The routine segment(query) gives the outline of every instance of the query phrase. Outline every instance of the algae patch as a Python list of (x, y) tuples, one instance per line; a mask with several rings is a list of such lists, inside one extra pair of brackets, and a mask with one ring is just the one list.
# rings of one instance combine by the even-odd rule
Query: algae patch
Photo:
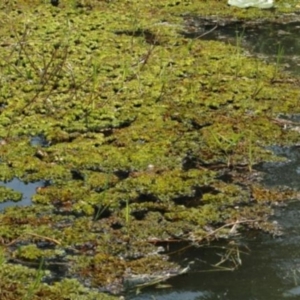
[[(7, 208), (0, 216), (0, 237), (3, 253), (3, 264), (10, 268), (14, 262), (16, 276), (20, 276), (20, 282), (14, 283), (20, 299), (28, 292), (27, 282), (32, 281), (42, 261), (43, 283), (31, 294), (59, 300), (80, 292), (93, 299), (105, 299), (103, 292), (120, 293), (124, 290), (123, 279), (127, 276), (143, 274), (158, 275), (170, 270), (180, 275), (181, 269), (156, 243), (166, 246), (173, 240), (198, 244), (218, 238), (229, 237), (234, 223), (238, 229), (256, 228), (276, 234), (278, 228), (268, 221), (273, 203), (295, 196), (291, 191), (268, 191), (252, 180), (254, 166), (259, 162), (281, 160), (266, 148), (274, 144), (295, 143), (300, 135), (295, 131), (287, 130), (278, 120), (278, 114), (299, 112), (299, 87), (285, 74), (277, 74), (275, 67), (246, 56), (241, 49), (221, 43), (186, 39), (179, 34), (182, 23), (178, 13), (191, 9), (195, 3), (185, 1), (176, 3), (169, 1), (145, 3), (98, 2), (92, 1), (67, 2), (56, 7), (44, 4), (33, 7), (22, 1), (12, 4), (8, 14), (1, 13), (6, 23), (0, 30), (6, 41), (0, 48), (1, 85), (0, 108), (0, 155), (1, 161), (0, 178), (5, 181), (16, 177), (25, 182), (46, 180), (49, 184), (38, 188), (29, 207)], [(13, 281), (9, 277), (2, 282), (9, 299), (9, 284)], [(19, 196), (7, 190), (2, 191), (6, 198)], [(68, 287), (61, 296), (57, 292), (63, 286)], [(199, 1), (199, 10), (205, 2)], [(15, 25), (8, 25), (13, 18)]]

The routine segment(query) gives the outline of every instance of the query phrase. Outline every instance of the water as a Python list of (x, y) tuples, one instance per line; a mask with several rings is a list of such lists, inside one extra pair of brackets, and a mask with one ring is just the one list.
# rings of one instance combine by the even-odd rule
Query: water
[[(216, 264), (220, 258), (217, 254), (224, 255), (225, 250), (220, 247), (228, 247), (228, 240), (214, 244), (215, 249), (210, 246), (199, 248), (191, 248), (183, 253), (178, 257), (172, 257), (180, 261), (194, 261), (190, 273), (170, 279), (166, 282), (171, 287), (164, 289), (147, 288), (143, 290), (138, 295), (133, 291), (127, 295), (126, 299), (143, 300), (196, 300), (200, 299), (213, 300), (267, 300), (300, 299), (300, 202), (291, 200), (287, 207), (275, 209), (274, 221), (279, 222), (283, 231), (283, 236), (275, 238), (271, 236), (256, 232), (235, 241), (246, 254), (241, 254), (242, 265), (236, 271), (208, 271), (209, 264)], [(274, 63), (279, 63), (285, 68), (297, 75), (300, 75), (300, 38), (298, 33), (300, 26), (299, 22), (285, 24), (269, 23), (244, 26), (244, 24), (238, 23), (221, 27), (200, 38), (219, 40), (236, 45), (237, 41), (254, 55), (270, 60)], [(264, 183), (268, 186), (286, 186), (300, 190), (300, 146), (285, 148), (273, 147), (272, 151), (289, 159), (285, 162), (279, 163), (263, 163), (258, 169), (266, 173)], [(214, 24), (190, 33), (185, 33), (186, 37), (196, 38), (214, 28)], [(294, 116), (298, 122), (299, 116)], [(197, 20), (193, 20), (196, 27)]]
[[(260, 233), (249, 232), (247, 236), (242, 238), (237, 238), (233, 241), (239, 245), (241, 260), (242, 264), (236, 271), (212, 271), (210, 265), (218, 262), (221, 258), (218, 254), (224, 255), (229, 246), (229, 241), (221, 241), (205, 247), (191, 248), (179, 254), (173, 256), (172, 258), (186, 263), (193, 261), (190, 273), (167, 280), (169, 288), (159, 289), (151, 288), (143, 289), (139, 295), (133, 291), (126, 295), (126, 299), (143, 300), (196, 300), (200, 299), (213, 300), (265, 300), (300, 299), (300, 201), (292, 201), (286, 207), (277, 209), (273, 218), (281, 224), (284, 235), (276, 238)], [(210, 39), (216, 39), (236, 44), (238, 35), (242, 44), (253, 53), (267, 57), (271, 57), (275, 62), (280, 57), (287, 68), (300, 75), (300, 62), (299, 58), (300, 44), (298, 34), (300, 23), (284, 24), (273, 24), (255, 25), (246, 27), (241, 24), (228, 25), (213, 31), (203, 38)], [(282, 163), (264, 163), (258, 168), (266, 172), (265, 182), (266, 186), (276, 186), (285, 185), (300, 190), (300, 147), (272, 148), (277, 154), (287, 157), (289, 161)], [(40, 186), (44, 186), (44, 181), (26, 184), (15, 178), (10, 182), (1, 184), (23, 193), (22, 201), (16, 203), (10, 201), (0, 204), (0, 211), (9, 206), (17, 206), (31, 205), (31, 196), (35, 193), (35, 189)], [(32, 145), (40, 145), (44, 143), (43, 139), (35, 136), (32, 140)]]
[(44, 181), (40, 181), (32, 183), (25, 183), (16, 178), (15, 178), (11, 181), (6, 183), (2, 182), (0, 182), (0, 186), (5, 186), (14, 190), (22, 193), (22, 197), (21, 201), (16, 202), (12, 201), (8, 201), (1, 203), (0, 204), (0, 211), (7, 207), (16, 206), (26, 206), (31, 205), (31, 198), (36, 192), (36, 188), (45, 186), (45, 182)]
[[(174, 278), (166, 282), (172, 286), (167, 289), (144, 289), (140, 295), (130, 294), (127, 299), (144, 300), (170, 300), (194, 300), (198, 299), (215, 300), (234, 300), (238, 299), (249, 300), (265, 300), (300, 299), (300, 254), (299, 250), (300, 240), (300, 201), (292, 201), (287, 206), (276, 210), (273, 218), (282, 225), (284, 235), (276, 238), (262, 233), (249, 232), (245, 238), (237, 238), (233, 241), (239, 245), (240, 253), (242, 264), (236, 271), (208, 271), (210, 264), (214, 264), (220, 260), (219, 254), (224, 254), (224, 247), (228, 249), (228, 241), (219, 242), (202, 248), (191, 248), (174, 258), (183, 261), (194, 261), (190, 273)], [(300, 160), (300, 147), (284, 148), (273, 147), (273, 149), (277, 154), (290, 158), (286, 163), (264, 163), (258, 168), (266, 172), (265, 184), (269, 186), (288, 185), (300, 189), (300, 176), (299, 172)]]
[[(251, 55), (254, 55), (280, 65), (285, 69), (299, 75), (300, 73), (300, 39), (299, 35), (300, 23), (299, 21), (288, 22), (284, 24), (275, 22), (271, 23), (248, 23), (246, 24), (238, 21), (226, 24), (221, 21), (216, 22), (204, 20), (196, 17), (189, 17), (186, 22), (187, 26), (187, 31), (183, 34), (187, 37), (194, 38), (200, 38), (206, 40), (217, 40), (232, 44), (248, 50)], [(189, 27), (193, 29), (190, 33), (189, 31)], [(216, 24), (221, 24), (217, 26)]]
[[(28, 206), (32, 204), (31, 199), (32, 196), (36, 193), (36, 189), (39, 187), (44, 187), (50, 183), (47, 182), (42, 180), (37, 182), (25, 183), (18, 179), (19, 178), (14, 178), (14, 179), (8, 182), (4, 182), (0, 181), (0, 186), (4, 186), (11, 189), (19, 192), (22, 193), (22, 198), (20, 201), (16, 202), (12, 201), (8, 201), (1, 203), (0, 204), (0, 212), (7, 207), (18, 206)], [(48, 144), (45, 138), (41, 135), (37, 136), (32, 136), (30, 142), (32, 146), (37, 146), (46, 147)]]

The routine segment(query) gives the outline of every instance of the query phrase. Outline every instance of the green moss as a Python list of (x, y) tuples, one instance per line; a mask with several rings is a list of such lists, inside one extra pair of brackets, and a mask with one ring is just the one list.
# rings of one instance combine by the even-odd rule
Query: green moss
[[(53, 299), (97, 299), (102, 300), (117, 299), (114, 297), (100, 293), (95, 290), (88, 289), (83, 286), (75, 279), (64, 279), (60, 282), (57, 282), (50, 286), (37, 280), (39, 277), (38, 271), (28, 267), (12, 264), (2, 263), (0, 272), (1, 284), (1, 294), (4, 299), (12, 300), (13, 299), (38, 299), (42, 298)], [(47, 275), (47, 272), (43, 272), (44, 276)]]
[(10, 201), (14, 201), (16, 202), (21, 200), (22, 196), (22, 194), (6, 187), (2, 186), (0, 186), (0, 202)]
[(17, 249), (15, 255), (16, 259), (17, 258), (28, 260), (35, 260), (40, 259), (44, 256), (50, 257), (54, 254), (50, 253), (53, 251), (44, 251), (38, 248), (35, 244), (31, 244), (31, 245), (22, 246)]
[[(266, 146), (277, 144), (292, 144), (299, 139), (297, 131), (287, 130), (276, 120), (278, 115), (299, 113), (299, 88), (287, 74), (279, 73), (276, 67), (246, 56), (241, 49), (220, 42), (186, 39), (179, 33), (185, 30), (182, 15), (199, 14), (230, 20), (259, 18), (272, 19), (294, 9), (285, 6), (283, 1), (276, 1), (276, 11), (242, 10), (227, 6), (226, 1), (93, 1), (61, 1), (58, 9), (43, 1), (26, 1), (18, 0), (0, 5), (0, 32), (5, 41), (0, 50), (1, 83), (0, 88), (0, 155), (1, 159), (0, 180), (7, 181), (17, 177), (26, 182), (44, 180), (49, 182), (48, 186), (37, 189), (32, 206), (8, 208), (0, 216), (0, 239), (5, 247), (1, 250), (0, 263), (6, 267), (0, 270), (1, 288), (7, 299), (24, 299), (34, 284), (39, 271), (23, 266), (30, 263), (38, 270), (38, 261), (43, 257), (48, 274), (55, 277), (51, 263), (63, 263), (66, 277), (79, 279), (85, 286), (74, 279), (65, 279), (51, 285), (41, 284), (33, 290), (32, 299), (105, 299), (110, 297), (94, 291), (93, 286), (117, 294), (124, 289), (123, 278), (132, 274), (159, 274), (169, 270), (179, 270), (178, 265), (168, 261), (166, 256), (158, 255), (154, 241), (166, 242), (175, 238), (182, 241), (197, 242), (228, 236), (232, 222), (240, 222), (240, 226), (255, 228), (274, 233), (277, 229), (267, 220), (272, 211), (271, 200), (281, 201), (292, 197), (292, 192), (271, 191), (252, 181), (249, 172), (255, 164), (267, 160), (274, 161), (279, 160)], [(2, 188), (3, 200), (18, 200), (21, 194)], [(39, 144), (31, 143), (35, 136), (41, 136), (46, 140)], [(7, 260), (15, 260), (15, 266), (9, 264)]]

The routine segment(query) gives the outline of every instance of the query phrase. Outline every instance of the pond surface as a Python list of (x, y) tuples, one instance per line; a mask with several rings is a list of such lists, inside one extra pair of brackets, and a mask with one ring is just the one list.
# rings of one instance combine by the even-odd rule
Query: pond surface
[(192, 32), (186, 31), (185, 36), (192, 38), (198, 38), (206, 40), (216, 40), (223, 41), (248, 50), (251, 55), (256, 55), (263, 59), (267, 59), (296, 74), (300, 74), (300, 38), (299, 36), (300, 22), (298, 21), (289, 22), (284, 24), (272, 22), (273, 23), (245, 23), (233, 21), (225, 24), (221, 21), (215, 20), (212, 25), (208, 21), (195, 17), (187, 19), (188, 28), (192, 28)]
[[(224, 249), (228, 248), (229, 242), (221, 242), (202, 248), (192, 248), (177, 255), (178, 259), (195, 262), (191, 266), (191, 272), (172, 279), (167, 282), (171, 287), (164, 289), (153, 289), (143, 290), (140, 295), (131, 294), (128, 299), (143, 300), (150, 299), (162, 300), (177, 299), (188, 300), (205, 299), (209, 300), (226, 299), (234, 300), (238, 299), (253, 300), (260, 300), (293, 298), (300, 299), (300, 254), (299, 250), (300, 240), (300, 201), (291, 201), (287, 206), (276, 209), (273, 217), (275, 222), (279, 222), (282, 227), (283, 235), (279, 237), (273, 237), (259, 233), (249, 233), (247, 237), (242, 239), (236, 238), (231, 241), (239, 245), (242, 264), (236, 271), (214, 271), (210, 264), (216, 264), (224, 253)], [(288, 157), (289, 161), (282, 163), (266, 163), (258, 168), (266, 172), (265, 184), (269, 186), (276, 185), (290, 186), (300, 189), (300, 147), (286, 148), (277, 148), (273, 149), (277, 154)]]
[(36, 192), (36, 188), (45, 186), (45, 182), (44, 181), (40, 181), (32, 183), (25, 183), (20, 180), (16, 178), (15, 177), (12, 181), (5, 183), (0, 181), (0, 186), (5, 186), (15, 191), (22, 193), (22, 197), (21, 201), (16, 202), (12, 201), (8, 201), (1, 203), (0, 204), (0, 211), (7, 207), (18, 206), (26, 206), (31, 205), (31, 198)]
[[(126, 299), (144, 300), (149, 299), (165, 300), (222, 299), (235, 299), (256, 300), (281, 299), (291, 297), (300, 298), (300, 254), (299, 250), (300, 240), (300, 202), (292, 201), (285, 207), (276, 209), (274, 216), (274, 221), (282, 225), (283, 236), (274, 238), (257, 232), (248, 234), (243, 238), (236, 238), (231, 241), (239, 246), (241, 265), (236, 271), (216, 271), (211, 265), (218, 263), (230, 245), (229, 241), (221, 241), (208, 246), (197, 248), (190, 248), (174, 255), (174, 259), (188, 263), (193, 262), (189, 273), (169, 280), (170, 288), (156, 289), (150, 288), (142, 290), (141, 294), (137, 295), (133, 292), (127, 295)], [(247, 28), (240, 24), (221, 27), (202, 38), (223, 40), (235, 44), (239, 43), (259, 55), (272, 58), (274, 62), (283, 62), (296, 73), (300, 73), (298, 54), (300, 53), (300, 39), (298, 33), (300, 23), (285, 24), (276, 24), (257, 25)], [(262, 164), (259, 169), (266, 172), (265, 184), (271, 186), (287, 185), (296, 189), (300, 189), (300, 148), (295, 147), (291, 148), (274, 148), (277, 154), (290, 158), (288, 162), (275, 164), (269, 163)], [(0, 210), (13, 205), (31, 205), (31, 197), (38, 186), (44, 186), (45, 182), (39, 182), (26, 184), (15, 178), (10, 182), (1, 184), (23, 193), (23, 199), (19, 202), (6, 202), (0, 205)], [(43, 145), (43, 139), (33, 138), (32, 145)]]
[[(229, 243), (221, 242), (202, 248), (190, 248), (179, 255), (177, 259), (188, 262), (194, 262), (191, 266), (191, 271), (187, 274), (170, 279), (165, 283), (170, 284), (169, 288), (161, 289), (150, 288), (142, 290), (141, 294), (129, 294), (127, 299), (142, 300), (194, 300), (199, 299), (214, 300), (221, 299), (234, 300), (238, 299), (253, 300), (300, 299), (300, 202), (291, 200), (287, 206), (275, 209), (274, 222), (278, 222), (282, 228), (283, 235), (279, 237), (273, 237), (259, 233), (250, 233), (241, 240), (237, 239), (231, 241), (240, 246), (240, 257), (243, 264), (235, 271), (215, 271), (208, 266), (218, 263)], [(241, 24), (229, 25), (212, 30), (215, 26), (208, 26), (199, 33), (195, 32), (187, 36), (195, 38), (211, 30), (212, 32), (200, 38), (207, 39), (222, 40), (233, 44), (245, 47), (253, 54), (270, 59), (275, 63), (279, 63), (285, 68), (296, 74), (300, 75), (300, 39), (299, 35), (300, 21), (289, 24), (259, 24), (246, 27)], [(295, 146), (291, 148), (284, 148), (274, 147), (273, 149), (277, 154), (288, 158), (288, 162), (278, 163), (263, 163), (258, 170), (266, 172), (264, 183), (268, 186), (288, 186), (300, 190), (300, 147)], [(292, 121), (300, 121), (297, 115)]]

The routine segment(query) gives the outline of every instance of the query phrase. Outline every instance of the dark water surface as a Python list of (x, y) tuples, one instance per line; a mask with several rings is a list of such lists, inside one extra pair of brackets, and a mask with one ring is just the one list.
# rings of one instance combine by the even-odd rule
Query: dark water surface
[[(163, 289), (148, 288), (142, 290), (138, 296), (134, 291), (126, 296), (126, 299), (146, 300), (185, 300), (208, 299), (212, 300), (223, 299), (233, 300), (238, 299), (253, 300), (284, 299), (289, 298), (300, 299), (300, 201), (292, 201), (285, 207), (276, 209), (273, 219), (281, 224), (283, 231), (283, 236), (274, 238), (268, 235), (257, 233), (249, 233), (246, 238), (238, 237), (232, 240), (239, 246), (242, 265), (235, 271), (207, 271), (214, 270), (210, 265), (219, 262), (230, 241), (225, 241), (204, 247), (189, 249), (180, 253), (176, 252), (172, 258), (182, 261), (187, 264), (192, 261), (190, 272), (167, 281), (171, 287)], [(277, 154), (288, 158), (287, 162), (277, 163), (264, 163), (258, 169), (266, 171), (265, 184), (269, 186), (287, 185), (299, 189), (300, 185), (300, 147), (284, 148), (274, 147), (273, 149)], [(31, 205), (31, 197), (35, 192), (35, 187), (44, 186), (43, 182), (24, 184), (18, 178), (4, 185), (23, 193), (23, 200), (17, 203), (7, 202), (0, 205), (0, 209), (13, 205)]]
[[(167, 300), (171, 299), (178, 300), (194, 300), (198, 299), (217, 300), (265, 300), (300, 299), (300, 202), (291, 200), (286, 207), (277, 208), (273, 217), (274, 221), (280, 223), (284, 235), (275, 238), (261, 233), (256, 233), (235, 241), (242, 246), (239, 248), (247, 253), (241, 255), (242, 264), (237, 271), (224, 271), (210, 272), (206, 271), (208, 266), (202, 262), (205, 261), (212, 264), (218, 262), (217, 254), (223, 252), (209, 247), (190, 249), (181, 255), (188, 261), (196, 261), (191, 267), (190, 273), (171, 279), (166, 282), (172, 286), (167, 289), (144, 289), (140, 295), (133, 294), (128, 295), (127, 299), (142, 300)], [(245, 47), (253, 54), (270, 59), (274, 63), (283, 63), (285, 68), (297, 75), (300, 75), (300, 21), (289, 24), (270, 24), (245, 27), (240, 24), (229, 26), (220, 27), (202, 38), (220, 40)], [(268, 186), (288, 186), (300, 191), (300, 147), (295, 146), (290, 148), (282, 148), (276, 147), (272, 149), (276, 154), (289, 158), (285, 163), (265, 163), (259, 166), (259, 170), (266, 172), (264, 183)], [(189, 37), (196, 38), (198, 34), (194, 32)], [(214, 27), (206, 27), (207, 32)], [(221, 243), (213, 245), (221, 248)], [(202, 30), (200, 35), (206, 32)]]
[[(255, 233), (244, 238), (234, 240), (240, 245), (241, 255), (242, 264), (237, 271), (225, 271), (207, 272), (208, 265), (201, 262), (216, 263), (221, 258), (216, 255), (223, 252), (210, 246), (202, 248), (194, 248), (183, 253), (181, 258), (195, 261), (190, 273), (173, 278), (167, 282), (173, 286), (168, 289), (161, 290), (157, 289), (142, 290), (140, 295), (130, 294), (127, 299), (143, 300), (150, 299), (164, 300), (175, 299), (189, 300), (204, 299), (215, 300), (219, 299), (236, 300), (242, 299), (247, 300), (276, 300), (289, 298), (300, 299), (300, 201), (296, 201), (292, 200), (287, 206), (276, 209), (275, 214), (272, 218), (282, 226), (283, 235), (275, 238), (261, 233)], [(265, 184), (269, 186), (286, 185), (299, 189), (300, 185), (300, 147), (284, 148), (274, 147), (273, 150), (279, 155), (288, 157), (288, 161), (281, 163), (265, 163), (258, 168), (266, 172)], [(214, 247), (221, 247), (223, 243), (217, 243)]]
[(286, 24), (271, 22), (273, 23), (255, 24), (251, 23), (245, 24), (238, 22), (233, 22), (226, 25), (218, 24), (218, 19), (210, 25), (203, 25), (204, 21), (196, 17), (191, 17), (187, 23), (193, 29), (192, 33), (187, 30), (184, 35), (191, 38), (199, 38), (205, 40), (219, 40), (248, 50), (250, 55), (254, 55), (272, 62), (279, 65), (286, 70), (293, 72), (295, 74), (300, 74), (300, 38), (299, 34), (300, 30), (300, 16), (298, 21), (294, 21)]

